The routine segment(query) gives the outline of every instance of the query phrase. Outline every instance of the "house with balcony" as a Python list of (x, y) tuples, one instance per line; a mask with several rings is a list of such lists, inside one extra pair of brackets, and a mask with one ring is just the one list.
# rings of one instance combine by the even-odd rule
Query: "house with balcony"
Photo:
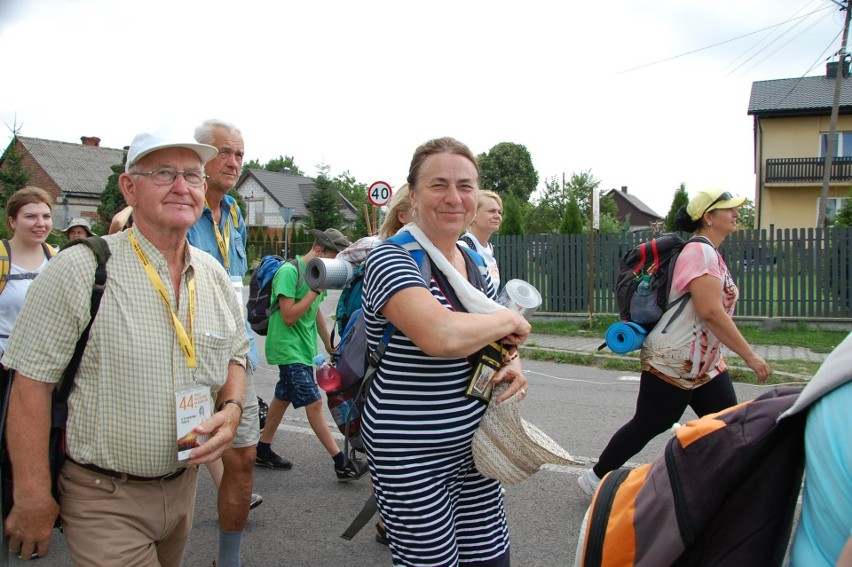
[[(827, 64), (827, 71), (824, 76), (758, 81), (753, 83), (748, 110), (754, 121), (754, 165), (756, 177), (755, 200), (755, 220), (757, 229), (816, 227), (824, 172), (838, 63)], [(847, 62), (842, 78), (835, 150), (831, 168), (827, 211), (829, 220), (850, 196), (852, 184), (852, 83)]]

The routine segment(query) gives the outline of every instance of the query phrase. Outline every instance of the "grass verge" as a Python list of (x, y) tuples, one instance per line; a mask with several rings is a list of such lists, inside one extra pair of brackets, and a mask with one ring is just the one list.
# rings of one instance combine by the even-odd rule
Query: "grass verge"
[[(620, 357), (603, 356), (592, 354), (582, 354), (522, 347), (523, 357), (527, 359), (585, 366), (592, 366), (603, 369), (638, 373), (640, 369), (638, 356)], [(788, 361), (769, 361), (774, 372), (767, 381), (767, 385), (772, 385), (792, 383), (806, 383), (819, 367), (821, 363), (792, 360)], [(736, 357), (731, 357), (726, 359), (729, 366), (729, 373), (733, 381), (754, 384), (758, 384), (755, 375), (744, 364), (742, 360)]]
[[(768, 330), (746, 325), (739, 326), (739, 330), (750, 344), (757, 345), (778, 345), (808, 348), (817, 353), (829, 353), (848, 335), (847, 331), (822, 330), (810, 328), (804, 323), (799, 323), (795, 325), (788, 325), (775, 330)], [(606, 329), (617, 320), (615, 316), (601, 316), (594, 319), (591, 326), (588, 321), (578, 322), (561, 321), (553, 322), (533, 322), (533, 333), (548, 334), (564, 336), (605, 337)]]

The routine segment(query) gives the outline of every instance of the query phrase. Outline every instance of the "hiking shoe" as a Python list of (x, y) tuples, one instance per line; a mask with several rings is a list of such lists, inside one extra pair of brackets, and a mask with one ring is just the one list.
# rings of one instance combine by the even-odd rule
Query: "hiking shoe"
[(271, 450), (262, 456), (259, 452), (256, 457), (256, 465), (273, 469), (284, 470), (290, 470), (292, 467), (292, 463), (288, 460), (278, 455), (273, 451)]
[(259, 494), (255, 493), (252, 493), (250, 505), (250, 510), (252, 510), (256, 508), (260, 505), (261, 505), (263, 501), (263, 497)]
[(361, 478), (368, 470), (367, 464), (358, 459), (349, 459), (342, 469), (335, 466), (335, 472), (339, 482), (347, 482)]
[(592, 496), (594, 495), (600, 481), (591, 467), (578, 477), (578, 484), (582, 492), (588, 496)]

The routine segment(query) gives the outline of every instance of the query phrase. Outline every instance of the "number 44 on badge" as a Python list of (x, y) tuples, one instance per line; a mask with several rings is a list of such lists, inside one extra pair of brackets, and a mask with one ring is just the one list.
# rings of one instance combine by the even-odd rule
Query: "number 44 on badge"
[(383, 181), (376, 181), (369, 186), (367, 194), (369, 200), (374, 206), (379, 207), (386, 205), (390, 199), (392, 194), (392, 190), (389, 184)]

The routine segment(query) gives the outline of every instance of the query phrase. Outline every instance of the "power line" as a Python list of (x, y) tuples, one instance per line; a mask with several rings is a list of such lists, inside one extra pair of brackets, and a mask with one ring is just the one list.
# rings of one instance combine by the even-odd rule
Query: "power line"
[(806, 14), (794, 18), (790, 18), (782, 22), (745, 34), (726, 40), (693, 50), (645, 64), (626, 69), (615, 73), (617, 75), (623, 74), (662, 63), (696, 53), (748, 37), (767, 30), (773, 29), (786, 24), (792, 21), (808, 17), (813, 14), (831, 7), (823, 7)]

